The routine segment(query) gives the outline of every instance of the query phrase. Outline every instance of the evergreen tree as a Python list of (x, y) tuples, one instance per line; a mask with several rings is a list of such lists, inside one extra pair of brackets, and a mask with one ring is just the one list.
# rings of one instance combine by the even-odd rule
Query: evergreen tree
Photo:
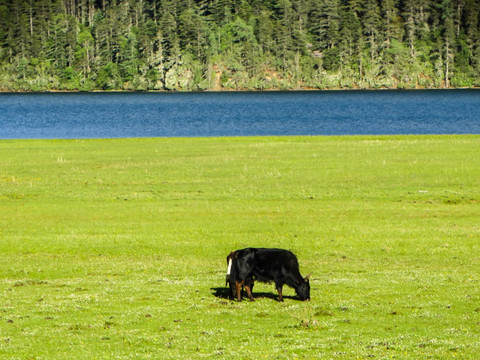
[(282, 59), (281, 65), (283, 70), (287, 72), (288, 65), (288, 61), (290, 57), (290, 52), (293, 48), (293, 40), (292, 36), (293, 30), (293, 24), (294, 18), (292, 12), (292, 3), (288, 0), (276, 0), (276, 4), (274, 5), (276, 21), (275, 32), (274, 36), (277, 40), (275, 54)]
[(403, 33), (400, 25), (401, 21), (399, 15), (399, 11), (397, 7), (397, 0), (381, 0), (381, 14), (383, 19), (383, 23), (379, 21), (380, 24), (383, 24), (384, 42), (384, 46), (389, 50), (392, 40), (394, 39), (401, 42)]
[(365, 5), (363, 19), (364, 34), (369, 45), (370, 51), (371, 61), (373, 62), (375, 58), (378, 54), (378, 46), (380, 34), (379, 28), (380, 26), (380, 10), (377, 3), (377, 0), (366, 0)]
[(91, 70), (91, 65), (93, 60), (94, 50), (94, 40), (91, 34), (89, 29), (84, 25), (80, 25), (80, 29), (79, 33), (77, 37), (77, 44), (75, 52), (75, 61), (77, 65), (83, 73), (84, 77), (87, 77)]
[(442, 16), (441, 16), (443, 23), (443, 38), (444, 42), (443, 53), (444, 64), (445, 74), (445, 86), (448, 88), (450, 85), (451, 70), (451, 66), (454, 60), (454, 54), (453, 49), (455, 38), (455, 27), (454, 25), (452, 0), (443, 0), (440, 5)]
[(315, 37), (315, 48), (321, 50), (332, 49), (338, 45), (339, 35), (339, 25), (340, 21), (339, 12), (339, 0), (322, 0), (314, 3), (309, 19), (310, 23), (310, 30)]
[(479, 80), (480, 76), (480, 20), (478, 14), (480, 14), (480, 3), (475, 0), (467, 0), (465, 4), (465, 23), (466, 43), (469, 49), (470, 53), (469, 61), (471, 65), (471, 77), (475, 79), (477, 86), (480, 84)]

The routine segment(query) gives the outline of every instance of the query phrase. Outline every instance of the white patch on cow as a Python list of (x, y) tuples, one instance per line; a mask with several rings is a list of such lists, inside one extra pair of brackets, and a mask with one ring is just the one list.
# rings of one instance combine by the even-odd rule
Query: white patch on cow
[(232, 263), (232, 258), (230, 258), (228, 264), (227, 271), (227, 275), (230, 275), (231, 271)]

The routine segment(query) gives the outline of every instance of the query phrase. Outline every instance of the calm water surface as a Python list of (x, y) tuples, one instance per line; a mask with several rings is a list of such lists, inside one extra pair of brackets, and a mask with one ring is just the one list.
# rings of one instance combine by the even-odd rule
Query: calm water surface
[(30, 94), (0, 94), (0, 139), (114, 138), (121, 137), (195, 137), (259, 135), (334, 135), (389, 134), (480, 134), (480, 90), (438, 90), (434, 91), (341, 91), (297, 92), (175, 93), (64, 93)]

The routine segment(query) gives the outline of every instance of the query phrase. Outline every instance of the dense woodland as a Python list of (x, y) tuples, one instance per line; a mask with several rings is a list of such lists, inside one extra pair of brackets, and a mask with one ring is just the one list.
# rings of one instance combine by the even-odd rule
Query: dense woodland
[(20, 91), (67, 90), (194, 90), (252, 89), (395, 88), (428, 88), (480, 86), (480, 0), (184, 0), (0, 0), (0, 90)]

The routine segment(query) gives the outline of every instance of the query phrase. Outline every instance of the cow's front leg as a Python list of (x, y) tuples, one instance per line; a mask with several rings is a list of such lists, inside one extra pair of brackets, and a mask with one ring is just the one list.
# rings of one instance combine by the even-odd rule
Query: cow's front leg
[(283, 286), (279, 285), (281, 286), (277, 286), (277, 290), (279, 295), (278, 301), (281, 302), (283, 302), (283, 298), (282, 291)]
[(236, 297), (238, 302), (241, 302), (241, 292), (244, 282), (245, 281), (237, 281), (235, 282), (236, 290)]

